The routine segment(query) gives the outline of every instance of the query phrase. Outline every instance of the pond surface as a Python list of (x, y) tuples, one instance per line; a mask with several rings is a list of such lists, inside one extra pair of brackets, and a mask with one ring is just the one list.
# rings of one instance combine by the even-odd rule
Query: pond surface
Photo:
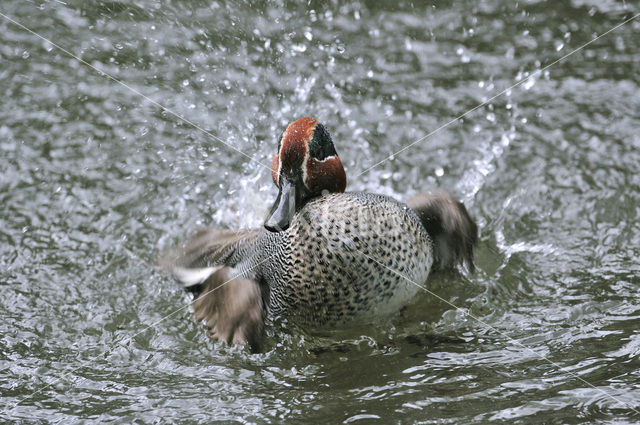
[[(360, 2), (266, 2), (162, 1), (4, 1), (0, 6), (0, 221), (0, 416), (5, 422), (122, 423), (302, 422), (307, 423), (634, 423), (640, 419), (640, 19), (632, 20), (545, 70), (550, 64), (640, 12), (638, 2), (606, 0), (514, 1)], [(432, 276), (428, 289), (392, 320), (335, 334), (315, 335), (276, 325), (269, 329), (267, 350), (260, 355), (211, 341), (204, 327), (193, 322), (188, 298), (170, 277), (153, 268), (158, 253), (201, 227), (258, 227), (276, 194), (267, 168), (286, 123), (305, 115), (315, 116), (329, 128), (347, 170), (349, 190), (366, 190), (405, 198), (415, 192), (442, 186), (462, 198), (481, 229), (476, 272)], [(436, 130), (426, 138), (371, 169), (373, 165)], [(10, 17), (49, 40), (44, 40), (9, 21)], [(99, 68), (124, 84), (99, 74), (88, 65)], [(454, 118), (489, 100), (459, 120)], [(519, 86), (504, 90), (533, 74)]]

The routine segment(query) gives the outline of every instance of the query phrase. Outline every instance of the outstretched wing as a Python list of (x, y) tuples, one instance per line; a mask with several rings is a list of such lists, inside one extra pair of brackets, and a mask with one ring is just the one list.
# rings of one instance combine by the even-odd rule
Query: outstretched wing
[(408, 200), (407, 204), (415, 211), (434, 243), (434, 263), (441, 269), (447, 269), (455, 267), (458, 263), (466, 263), (472, 272), (474, 268), (473, 259), (473, 248), (477, 241), (477, 226), (468, 213), (464, 205), (453, 197), (450, 193), (443, 191), (435, 191), (427, 193), (419, 193)]
[(205, 229), (197, 233), (185, 243), (165, 253), (159, 260), (160, 265), (180, 281), (185, 289), (194, 294), (194, 312), (197, 321), (204, 321), (209, 328), (211, 337), (229, 343), (247, 343), (253, 351), (258, 351), (264, 324), (264, 308), (260, 284), (254, 280), (243, 277), (232, 267), (238, 251), (245, 252), (254, 241), (260, 230), (242, 230), (238, 231)]
[(255, 352), (259, 351), (264, 325), (264, 310), (260, 287), (256, 281), (236, 276), (235, 269), (228, 267), (223, 267), (210, 275), (201, 285), (201, 291), (194, 300), (195, 317), (197, 321), (203, 321), (210, 330), (210, 335), (213, 339), (224, 341), (230, 344), (240, 343), (248, 345)]
[(247, 230), (223, 230), (203, 229), (194, 235), (184, 243), (164, 254), (159, 261), (161, 266), (166, 269), (171, 271), (175, 266), (191, 269), (225, 264), (229, 257), (238, 249), (252, 242), (255, 237), (261, 232), (257, 229)]

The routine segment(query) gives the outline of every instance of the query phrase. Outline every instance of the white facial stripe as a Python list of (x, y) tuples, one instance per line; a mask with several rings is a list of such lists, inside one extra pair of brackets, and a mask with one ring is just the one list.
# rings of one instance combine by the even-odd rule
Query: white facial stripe
[(328, 156), (321, 160), (318, 160), (316, 159), (317, 162), (325, 162), (330, 159), (336, 158), (336, 155), (330, 155), (332, 156)]
[(276, 184), (279, 188), (279, 178), (282, 166), (282, 162), (280, 156), (280, 154), (278, 154), (278, 167), (276, 177)]
[(305, 142), (305, 155), (303, 161), (302, 169), (303, 179), (304, 184), (309, 188), (309, 182), (307, 181), (308, 177), (307, 170), (309, 158), (309, 150), (307, 145)]

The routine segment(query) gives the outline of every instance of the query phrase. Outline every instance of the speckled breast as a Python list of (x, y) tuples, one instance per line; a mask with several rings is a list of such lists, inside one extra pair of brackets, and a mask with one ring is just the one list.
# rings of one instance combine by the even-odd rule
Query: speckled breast
[(263, 275), (270, 287), (269, 306), (272, 314), (283, 315), (304, 326), (330, 326), (355, 321), (367, 321), (396, 312), (411, 299), (425, 282), (432, 264), (432, 245), (428, 235), (415, 213), (407, 206), (386, 196), (363, 193), (342, 193), (326, 195), (310, 202), (297, 213), (289, 228), (285, 232), (264, 234), (264, 254)]

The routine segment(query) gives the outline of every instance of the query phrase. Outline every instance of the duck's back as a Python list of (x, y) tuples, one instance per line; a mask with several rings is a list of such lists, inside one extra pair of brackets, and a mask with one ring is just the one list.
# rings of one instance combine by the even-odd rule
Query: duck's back
[(265, 232), (262, 237), (263, 255), (263, 278), (269, 286), (269, 308), (272, 314), (283, 314), (301, 325), (312, 326), (330, 326), (357, 320), (370, 320), (396, 312), (414, 295), (425, 282), (433, 262), (432, 243), (424, 227), (413, 210), (406, 205), (386, 196), (363, 193), (339, 193), (325, 195), (310, 202), (299, 211), (286, 231), (277, 233)]

